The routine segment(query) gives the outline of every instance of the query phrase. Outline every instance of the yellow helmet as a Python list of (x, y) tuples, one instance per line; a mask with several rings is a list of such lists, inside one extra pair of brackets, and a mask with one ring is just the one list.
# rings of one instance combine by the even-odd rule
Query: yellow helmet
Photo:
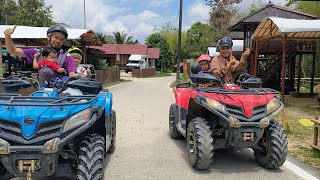
[(72, 54), (73, 53), (81, 54), (79, 55), (83, 56), (83, 52), (78, 48), (77, 47), (73, 47), (69, 49), (68, 52), (68, 53)]

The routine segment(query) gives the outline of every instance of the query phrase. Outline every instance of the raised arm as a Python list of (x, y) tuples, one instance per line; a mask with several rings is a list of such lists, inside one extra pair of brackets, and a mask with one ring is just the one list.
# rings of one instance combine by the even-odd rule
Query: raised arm
[(33, 68), (35, 69), (39, 69), (39, 66), (37, 60), (39, 56), (39, 54), (35, 54), (34, 56), (33, 63)]
[(11, 35), (12, 34), (13, 34), (17, 26), (16, 25), (12, 28), (9, 28), (4, 31), (5, 37), (5, 46), (8, 52), (8, 53), (19, 56), (24, 57), (26, 57), (24, 53), (21, 48), (16, 48), (12, 40)]

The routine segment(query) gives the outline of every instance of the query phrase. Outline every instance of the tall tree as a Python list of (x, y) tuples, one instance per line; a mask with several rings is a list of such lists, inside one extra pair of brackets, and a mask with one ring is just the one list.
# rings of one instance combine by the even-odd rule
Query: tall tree
[(234, 4), (237, 4), (241, 2), (241, 0), (204, 0), (208, 3), (206, 4), (211, 7), (211, 12), (209, 13), (210, 17), (209, 21), (211, 26), (211, 27), (215, 28), (218, 33), (220, 36), (226, 34), (230, 25), (234, 22), (233, 18), (237, 11), (237, 10), (234, 6)]
[(128, 35), (126, 32), (125, 34), (123, 30), (120, 34), (120, 32), (113, 32), (113, 39), (115, 44), (139, 44), (138, 40), (134, 40), (133, 37), (134, 36), (128, 36)]
[(254, 2), (254, 4), (253, 2), (249, 8), (247, 13), (249, 14), (247, 15), (250, 15), (258, 11), (267, 5), (267, 2), (262, 0), (258, 0)]
[(313, 1), (314, 2), (308, 1), (303, 2), (301, 1), (297, 1), (289, 0), (287, 4), (287, 6), (291, 6), (298, 10), (311, 14), (318, 16), (320, 16), (320, 10), (319, 12), (320, 6), (320, 2), (318, 1), (319, 2)]
[(186, 42), (183, 46), (183, 50), (184, 58), (192, 58), (194, 59), (207, 52), (207, 47), (214, 42), (214, 41), (217, 37), (218, 39), (217, 32), (207, 24), (203, 24), (200, 22), (196, 22), (196, 23), (192, 25), (190, 29), (187, 31), (186, 38)]
[(53, 24), (51, 6), (45, 6), (44, 0), (18, 0), (17, 4), (16, 1), (12, 0), (0, 0), (1, 4), (0, 5), (1, 13), (0, 19), (1, 23), (5, 24), (5, 17), (7, 17), (7, 24), (10, 24), (23, 25), (40, 27), (43, 26), (49, 26)]
[(102, 33), (98, 32), (97, 35), (101, 41), (103, 45), (104, 44), (113, 44), (114, 41), (113, 36), (109, 35), (106, 35)]
[(153, 48), (160, 48), (160, 56), (158, 61), (156, 61), (155, 66), (156, 64), (156, 69), (161, 69), (165, 71), (171, 68), (173, 64), (173, 58), (172, 53), (169, 48), (169, 46), (165, 38), (159, 33), (153, 33), (146, 38), (146, 44), (148, 44), (148, 47)]
[[(178, 28), (173, 25), (172, 23), (168, 22), (160, 29), (160, 28), (155, 29), (154, 32), (155, 33), (159, 33), (164, 37), (167, 42), (169, 46), (169, 49), (172, 54), (173, 60), (172, 58), (173, 62), (171, 63), (175, 64), (176, 63), (175, 58), (177, 57), (178, 37)], [(184, 32), (182, 32), (182, 47), (186, 40), (186, 33)]]
[(13, 18), (16, 13), (17, 13), (18, 7), (15, 1), (13, 0), (0, 0), (0, 24), (15, 24), (13, 23), (12, 23), (14, 18)]

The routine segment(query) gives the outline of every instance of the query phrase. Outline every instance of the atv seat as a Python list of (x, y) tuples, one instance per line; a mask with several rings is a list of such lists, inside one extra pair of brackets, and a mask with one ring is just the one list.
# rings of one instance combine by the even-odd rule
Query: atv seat
[(75, 89), (79, 89), (84, 95), (93, 94), (97, 94), (102, 90), (102, 86), (101, 85), (97, 80), (89, 78), (88, 78), (70, 77), (64, 84), (64, 89), (71, 88)]
[(194, 74), (190, 76), (191, 81), (196, 84), (205, 84), (210, 83), (214, 85), (218, 85), (218, 86), (222, 87), (222, 82), (220, 78), (216, 76), (211, 73), (204, 73), (202, 74)]

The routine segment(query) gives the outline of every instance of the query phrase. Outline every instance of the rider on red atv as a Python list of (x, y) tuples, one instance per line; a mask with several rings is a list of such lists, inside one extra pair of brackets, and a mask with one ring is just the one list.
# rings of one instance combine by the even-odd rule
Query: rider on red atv
[(227, 37), (224, 37), (218, 40), (218, 46), (220, 54), (220, 55), (214, 57), (211, 63), (211, 68), (214, 74), (220, 77), (223, 81), (224, 82), (228, 84), (232, 84), (235, 83), (235, 77), (240, 74), (246, 72), (246, 61), (250, 54), (250, 49), (246, 48), (245, 52), (242, 55), (240, 61), (236, 60), (234, 56), (232, 56), (232, 50), (233, 42), (231, 38)]

